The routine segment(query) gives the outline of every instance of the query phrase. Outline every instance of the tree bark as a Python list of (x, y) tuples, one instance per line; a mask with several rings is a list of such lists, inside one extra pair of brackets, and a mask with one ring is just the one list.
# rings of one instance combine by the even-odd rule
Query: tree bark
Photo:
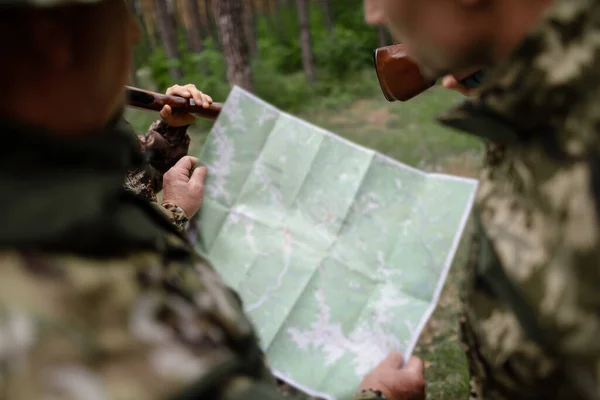
[(223, 48), (223, 52), (227, 66), (227, 75), (230, 86), (236, 85), (249, 91), (253, 90), (252, 76), (250, 64), (249, 48), (246, 36), (244, 31), (243, 16), (243, 7), (242, 2), (247, 0), (217, 0), (215, 4), (215, 14), (218, 28)]
[(214, 45), (216, 49), (221, 49), (221, 43), (218, 32), (218, 26), (215, 30), (216, 22), (216, 18), (214, 10), (213, 1), (211, 0), (204, 0), (205, 12), (207, 23), (207, 28), (213, 40)]
[(330, 34), (333, 30), (334, 26), (330, 11), (329, 2), (329, 0), (321, 0), (321, 3), (323, 11), (325, 23), (328, 31)]
[(254, 0), (243, 0), (244, 4), (243, 11), (244, 23), (246, 34), (248, 41), (250, 55), (251, 57), (255, 55), (257, 50), (257, 41), (256, 24), (255, 13)]
[(282, 25), (281, 10), (280, 0), (269, 0), (269, 4), (268, 2), (270, 12), (270, 16), (269, 20), (272, 26), (272, 30), (275, 32), (278, 37), (280, 42), (285, 39), (285, 33)]
[(145, 1), (139, 0), (135, 2), (136, 9), (137, 7), (144, 31), (144, 35), (149, 44), (149, 48), (153, 53), (160, 42), (158, 35), (156, 31), (156, 13), (154, 7), (153, 2), (145, 0)]
[(312, 49), (308, 4), (306, 0), (296, 0), (298, 11), (300, 34), (300, 39), (302, 51), (303, 65), (306, 76), (309, 82), (315, 82), (315, 70)]
[[(168, 6), (165, 0), (153, 0), (158, 28), (161, 40), (165, 49), (168, 60), (178, 60), (180, 59), (178, 47), (177, 34), (173, 16), (168, 10)], [(169, 70), (171, 77), (174, 81), (181, 81), (183, 77), (183, 74), (180, 68), (170, 65)]]
[(139, 25), (142, 32), (142, 40), (143, 47), (144, 45), (151, 54), (154, 50), (154, 43), (151, 42), (151, 36), (149, 32), (143, 7), (139, 0), (134, 0), (130, 2), (131, 9), (137, 20)]
[(188, 35), (188, 40), (190, 48), (193, 52), (199, 53), (203, 51), (203, 40), (202, 23), (200, 17), (200, 10), (199, 5), (197, 0), (188, 0), (189, 23), (189, 27), (187, 31)]

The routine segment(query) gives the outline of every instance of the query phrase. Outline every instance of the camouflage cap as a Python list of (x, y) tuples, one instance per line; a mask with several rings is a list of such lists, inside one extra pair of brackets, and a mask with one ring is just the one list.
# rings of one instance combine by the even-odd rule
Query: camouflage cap
[(74, 4), (91, 4), (98, 3), (105, 0), (0, 0), (0, 8), (5, 7), (56, 7)]

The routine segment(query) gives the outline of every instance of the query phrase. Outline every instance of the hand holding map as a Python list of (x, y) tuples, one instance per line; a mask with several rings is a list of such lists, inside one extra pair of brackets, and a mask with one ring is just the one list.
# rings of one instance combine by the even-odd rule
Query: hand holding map
[(193, 239), (199, 252), (209, 258), (226, 283), (239, 293), (259, 335), (269, 363), (279, 377), (311, 394), (329, 399), (349, 397), (358, 387), (362, 378), (392, 351), (400, 351), (409, 358), (425, 323), (434, 309), (471, 207), (477, 182), (473, 180), (422, 172), (352, 143), (280, 111), (236, 86), (232, 91), (199, 157), (201, 163), (208, 167), (204, 200)]
[(360, 386), (360, 390), (371, 390), (375, 388), (382, 393), (385, 398), (391, 400), (425, 400), (424, 364), (418, 357), (412, 357), (406, 362), (404, 362), (402, 353), (394, 352), (389, 355), (370, 373), (365, 376)]

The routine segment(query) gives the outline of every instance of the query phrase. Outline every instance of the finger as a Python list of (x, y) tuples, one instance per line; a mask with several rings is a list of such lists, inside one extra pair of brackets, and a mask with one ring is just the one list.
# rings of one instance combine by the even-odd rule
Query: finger
[(414, 356), (412, 356), (404, 368), (404, 369), (412, 371), (421, 374), (423, 374), (424, 370), (424, 365), (423, 361), (419, 358)]
[(196, 90), (192, 92), (193, 94), (194, 101), (196, 105), (202, 106), (206, 109), (207, 105), (205, 105), (205, 101), (203, 97), (203, 93), (200, 91)]
[(192, 94), (188, 88), (177, 85), (175, 85), (167, 90), (167, 95), (180, 96), (180, 97), (189, 98), (193, 95)]
[(448, 75), (443, 77), (442, 82), (443, 86), (448, 89), (455, 89), (459, 87), (460, 85), (458, 81), (455, 77), (451, 75)]
[[(199, 93), (201, 96), (202, 92), (199, 91), (194, 84), (188, 84), (183, 87), (191, 94), (192, 99), (193, 97), (195, 102), (196, 102), (197, 96)], [(201, 104), (201, 101), (200, 103), (197, 104)]]
[(204, 181), (207, 175), (207, 168), (203, 166), (202, 166), (195, 168), (190, 179), (190, 184), (191, 184), (198, 187), (202, 187), (204, 183)]
[(193, 172), (188, 185), (189, 190), (191, 195), (195, 196), (202, 202), (204, 195), (204, 181), (206, 177), (207, 173), (206, 167), (197, 167)]
[(190, 172), (198, 162), (197, 158), (189, 156), (184, 156), (171, 168), (178, 174), (185, 175), (188, 179), (190, 176)]
[(197, 89), (195, 85), (191, 84), (187, 85), (186, 84), (186, 88), (192, 93), (195, 104), (200, 105), (205, 108), (208, 108), (212, 100), (209, 102), (207, 98), (208, 96), (206, 95), (201, 91)]
[(382, 367), (393, 369), (401, 369), (404, 363), (404, 358), (401, 352), (392, 352), (381, 362), (379, 366)]
[(181, 86), (177, 85), (172, 85), (174, 86), (169, 87), (166, 92), (166, 95), (173, 95), (174, 91), (175, 91)]
[(160, 114), (161, 118), (164, 120), (169, 119), (172, 115), (172, 108), (168, 105), (166, 105), (161, 109)]
[(454, 90), (457, 91), (466, 96), (469, 96), (472, 92), (473, 94), (473, 89), (467, 87), (461, 84), (456, 78), (456, 77), (449, 75), (450, 76), (446, 76), (442, 79), (442, 83), (444, 87), (450, 90)]
[(210, 97), (203, 93), (202, 94), (203, 102), (203, 106), (204, 108), (208, 108), (212, 102), (212, 98), (211, 100)]

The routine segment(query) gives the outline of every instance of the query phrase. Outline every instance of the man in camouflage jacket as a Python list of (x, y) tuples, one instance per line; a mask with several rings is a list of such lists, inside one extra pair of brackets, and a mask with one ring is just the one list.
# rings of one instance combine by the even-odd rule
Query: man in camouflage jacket
[[(433, 77), (478, 66), (488, 66), (485, 81), (469, 101), (443, 114), (439, 119), (443, 124), (484, 139), (487, 149), (473, 216), (477, 229), (464, 299), (464, 314), (460, 321), (462, 336), (470, 366), (472, 399), (598, 399), (600, 370), (600, 96), (600, 3), (596, 0), (418, 0), (365, 0), (370, 11), (369, 20), (387, 24), (423, 68), (423, 72)], [(457, 80), (450, 75), (443, 79), (446, 87), (457, 88)]]
[[(3, 193), (0, 214), (0, 399), (107, 399), (128, 400), (175, 399), (281, 399), (252, 326), (236, 293), (227, 288), (208, 263), (196, 254), (172, 219), (144, 197), (153, 194), (139, 189), (135, 182), (150, 182), (135, 173), (148, 167), (140, 151), (140, 144), (122, 120), (123, 90), (139, 30), (123, 0), (4, 0), (0, 6), (0, 86), (7, 95), (0, 98), (0, 186)], [(358, 399), (418, 399), (422, 390), (423, 364), (412, 358), (404, 369), (400, 354), (393, 354), (364, 379)], [(192, 217), (200, 205), (203, 174), (193, 159), (186, 155), (164, 174), (163, 200)], [(162, 138), (170, 136), (155, 126)]]

